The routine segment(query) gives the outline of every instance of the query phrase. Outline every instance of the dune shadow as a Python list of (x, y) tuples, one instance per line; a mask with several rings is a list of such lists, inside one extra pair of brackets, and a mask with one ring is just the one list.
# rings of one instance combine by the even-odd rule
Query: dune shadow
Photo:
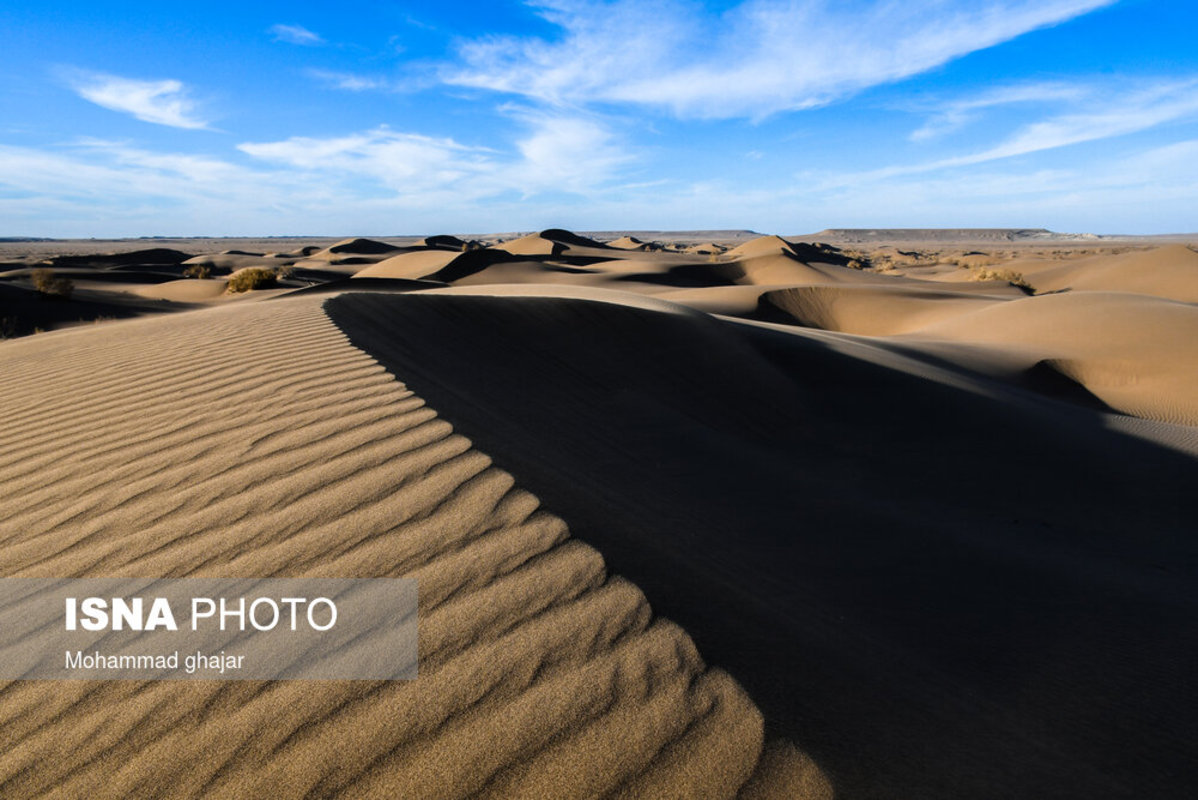
[(1098, 413), (1023, 393), (966, 391), (845, 355), (821, 342), (708, 317), (557, 298), (346, 294), (328, 299), (324, 308), (339, 327), (568, 523), (574, 535), (601, 550), (611, 569), (640, 585), (656, 612), (683, 625), (708, 661), (733, 673), (764, 712), (768, 734), (789, 738), (814, 758), (843, 798), (997, 798), (1192, 797), (1198, 789), (1198, 638), (1192, 634), (1198, 610), (1197, 463), (1193, 458), (1106, 430)]

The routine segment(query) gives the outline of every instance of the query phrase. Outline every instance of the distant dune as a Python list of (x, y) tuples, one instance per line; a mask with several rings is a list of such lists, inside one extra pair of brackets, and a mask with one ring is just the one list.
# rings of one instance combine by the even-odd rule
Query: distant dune
[(238, 243), (141, 255), (13, 250), (0, 271), (0, 452), (0, 576), (411, 577), (420, 584), (420, 677), (406, 682), (37, 682), (0, 683), (0, 795), (17, 797), (822, 798), (1192, 798), (1198, 783), (1198, 640), (1191, 634), (1198, 611), (1198, 255), (1187, 245), (1019, 238), (956, 240), (957, 231), (906, 244), (731, 235), (582, 234), (553, 229), (510, 237), (449, 236)]

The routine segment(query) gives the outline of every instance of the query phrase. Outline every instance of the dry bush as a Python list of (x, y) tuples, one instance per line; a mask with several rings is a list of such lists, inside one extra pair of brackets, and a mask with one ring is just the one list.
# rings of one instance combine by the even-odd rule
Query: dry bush
[(1027, 282), (1022, 273), (1008, 269), (996, 269), (976, 268), (971, 280), (978, 281), (988, 281), (995, 280), (1004, 281), (1015, 286), (1031, 292), (1035, 289)]
[(43, 296), (65, 299), (69, 299), (74, 289), (74, 283), (69, 279), (57, 276), (53, 270), (46, 268), (39, 268), (32, 271), (31, 276), (36, 291)]
[(211, 276), (211, 269), (208, 265), (198, 264), (194, 264), (185, 268), (182, 273), (183, 276), (188, 278), (207, 279)]
[(276, 270), (258, 267), (249, 267), (231, 275), (228, 281), (226, 291), (230, 293), (238, 293), (276, 286), (278, 277)]

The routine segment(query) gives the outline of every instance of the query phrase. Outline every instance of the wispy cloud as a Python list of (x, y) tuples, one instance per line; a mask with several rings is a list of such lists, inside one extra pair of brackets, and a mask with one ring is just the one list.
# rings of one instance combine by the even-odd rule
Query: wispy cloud
[(975, 163), (1139, 132), (1175, 120), (1198, 114), (1198, 79), (1164, 81), (1152, 86), (1137, 88), (1119, 95), (1101, 97), (1093, 108), (1078, 110), (1026, 126), (995, 147), (966, 158), (966, 163)]
[(962, 99), (952, 101), (942, 106), (918, 129), (912, 132), (909, 137), (913, 141), (925, 141), (939, 138), (956, 131), (981, 117), (981, 112), (1000, 106), (1054, 102), (1058, 103), (1076, 101), (1089, 93), (1087, 87), (1066, 83), (1052, 82), (1001, 87)]
[(383, 126), (372, 130), (335, 137), (293, 137), (280, 141), (242, 144), (238, 146), (241, 151), (258, 159), (303, 170), (339, 176), (356, 176), (401, 192), (416, 192), (460, 182), (470, 177), (491, 172), (492, 166), (486, 150), (462, 145), (453, 140), (395, 131)]
[(513, 111), (530, 130), (529, 135), (516, 144), (522, 159), (509, 167), (506, 182), (524, 186), (524, 192), (550, 188), (559, 190), (583, 192), (596, 188), (633, 159), (618, 146), (612, 133), (604, 126), (592, 119), (577, 117), (564, 117), (525, 111)]
[[(535, 172), (563, 162), (562, 158), (539, 158), (536, 146), (499, 152), (429, 137), (403, 142), (408, 134), (383, 130), (334, 138), (266, 143), (253, 160), (152, 151), (121, 142), (87, 140), (67, 148), (45, 149), (0, 145), (0, 213), (5, 235), (141, 235), (149, 233), (250, 235), (268, 233), (320, 233), (479, 232), (543, 227), (547, 224), (614, 229), (632, 224), (661, 228), (741, 226), (786, 233), (808, 232), (831, 226), (1045, 226), (1065, 231), (1161, 232), (1193, 229), (1191, 209), (1198, 200), (1198, 140), (1190, 139), (1163, 146), (1127, 150), (1094, 163), (1066, 169), (998, 162), (960, 174), (901, 176), (878, 182), (858, 182), (821, 187), (786, 177), (749, 186), (716, 178), (690, 184), (647, 185), (626, 183), (620, 170), (584, 172), (597, 188), (575, 203), (557, 193), (530, 199), (526, 188), (564, 178), (550, 169), (539, 179)], [(398, 151), (385, 149), (391, 139), (410, 145), (409, 155), (431, 154), (454, 165), (453, 174), (422, 176), (417, 164), (404, 179), (364, 181), (353, 178), (394, 162)], [(343, 170), (348, 162), (359, 172), (347, 176)]]
[(659, 107), (681, 116), (706, 118), (761, 117), (775, 112), (819, 106), (874, 85), (900, 80), (1040, 28), (1057, 24), (1107, 5), (1115, 0), (928, 0), (899, 3), (883, 0), (846, 4), (823, 0), (746, 0), (714, 20), (695, 0), (614, 0), (543, 0), (534, 3), (543, 17), (563, 29), (560, 40), (496, 36), (460, 43), (458, 51), (462, 64), (446, 68), (442, 77), (448, 83), (518, 94), (553, 104), (620, 102)]
[(1024, 167), (1017, 164), (994, 163), (971, 169), (966, 177), (959, 174), (900, 176), (881, 182), (844, 183), (826, 191), (815, 191), (797, 201), (811, 209), (811, 215), (823, 221), (837, 220), (836, 225), (922, 227), (928, 219), (945, 226), (1009, 227), (1042, 226), (1060, 231), (1107, 233), (1147, 233), (1186, 232), (1194, 228), (1189, 209), (1198, 199), (1198, 139), (1120, 154), (1081, 167), (1063, 168)]
[(283, 170), (261, 169), (210, 156), (148, 150), (123, 142), (86, 139), (66, 147), (40, 148), (0, 145), (0, 217), (8, 230), (41, 232), (32, 235), (77, 236), (171, 233), (190, 235), (234, 231), (250, 234), (257, 230), (323, 230), (315, 210), (323, 206), (325, 214), (338, 198), (334, 193)]
[(332, 88), (356, 92), (378, 90), (388, 90), (392, 88), (392, 83), (387, 79), (380, 76), (331, 71), (318, 69), (309, 69), (307, 74)]
[(64, 73), (72, 88), (80, 97), (108, 109), (129, 114), (142, 121), (184, 129), (207, 129), (210, 123), (197, 116), (195, 104), (188, 96), (187, 88), (179, 80), (140, 80), (93, 72), (72, 70)]
[(373, 91), (399, 93), (414, 92), (429, 88), (437, 83), (430, 76), (419, 74), (414, 71), (401, 77), (389, 77), (383, 75), (313, 69), (307, 70), (306, 74), (330, 88), (346, 91), (357, 92)]
[(1123, 87), (1106, 85), (1078, 86), (1071, 93), (1062, 86), (1059, 96), (1072, 98), (1066, 111), (1017, 128), (996, 144), (973, 152), (915, 164), (897, 165), (867, 172), (839, 176), (832, 182), (842, 184), (878, 181), (897, 176), (918, 174), (968, 166), (1141, 132), (1173, 121), (1198, 117), (1198, 77), (1167, 79)]
[(299, 137), (243, 144), (229, 157), (150, 150), (128, 142), (86, 139), (52, 149), (0, 145), (0, 217), (8, 235), (137, 235), (162, 231), (169, 220), (169, 232), (222, 234), (421, 231), (463, 232), (541, 227), (549, 220), (565, 222), (571, 209), (605, 203), (616, 209), (627, 192), (638, 192), (625, 181), (626, 156), (617, 138), (595, 119), (546, 115), (524, 109), (504, 110), (524, 130), (499, 150), (384, 127), (332, 137)]
[(276, 24), (271, 27), (268, 32), (273, 34), (274, 40), (293, 44), (311, 46), (323, 44), (325, 40), (318, 34), (302, 26), (293, 24)]
[(281, 141), (239, 144), (240, 151), (263, 161), (309, 172), (315, 180), (342, 182), (351, 175), (357, 184), (385, 188), (400, 195), (430, 197), (439, 192), (450, 193), (459, 201), (516, 193), (527, 196), (541, 192), (588, 192), (601, 190), (630, 159), (616, 143), (614, 135), (598, 122), (588, 118), (550, 115), (523, 109), (507, 109), (508, 115), (519, 120), (528, 131), (507, 151), (468, 145), (452, 140), (393, 130), (385, 126), (337, 137), (292, 137)]

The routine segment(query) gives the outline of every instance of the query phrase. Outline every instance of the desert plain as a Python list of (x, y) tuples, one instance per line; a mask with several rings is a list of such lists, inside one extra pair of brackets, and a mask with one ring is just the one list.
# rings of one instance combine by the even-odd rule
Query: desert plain
[(1198, 238), (1078, 238), (1034, 230), (830, 230), (807, 236), (760, 236), (749, 231), (575, 233), (555, 228), (538, 233), (346, 239), (7, 241), (0, 244), (0, 577), (410, 577), (420, 581), (420, 676), (413, 681), (8, 681), (0, 685), (0, 794), (6, 797), (769, 798), (1194, 798), (1198, 784)]

